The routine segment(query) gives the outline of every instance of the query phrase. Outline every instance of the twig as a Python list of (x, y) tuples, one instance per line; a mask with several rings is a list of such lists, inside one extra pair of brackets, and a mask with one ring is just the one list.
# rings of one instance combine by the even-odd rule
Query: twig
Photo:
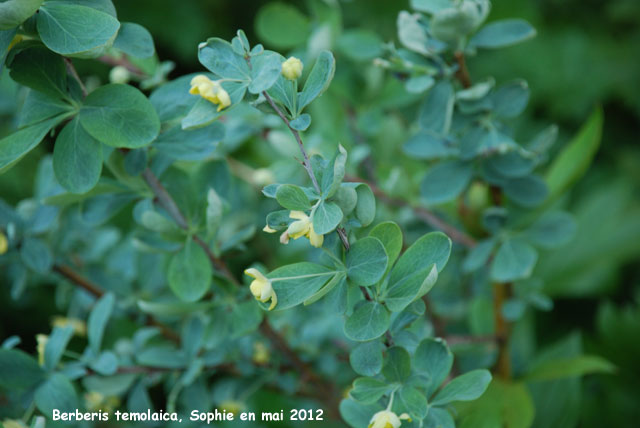
[(85, 97), (89, 94), (86, 88), (86, 87), (79, 76), (70, 58), (64, 57), (64, 60), (68, 71), (74, 79), (75, 80), (76, 80), (80, 87), (84, 98)]
[[(161, 206), (166, 210), (179, 227), (184, 230), (188, 230), (188, 222), (171, 196), (152, 171), (148, 168), (141, 174), (156, 197)], [(240, 283), (231, 272), (224, 261), (215, 256), (205, 241), (195, 234), (192, 237), (193, 241), (204, 250), (213, 266), (226, 278), (234, 285), (240, 285)]]
[[(78, 273), (70, 267), (65, 265), (54, 265), (52, 269), (53, 271), (58, 273), (76, 285), (98, 298), (104, 295), (104, 291), (97, 285)], [(180, 338), (178, 334), (166, 325), (157, 320), (151, 316), (147, 316), (147, 324), (153, 326), (158, 327), (163, 335), (168, 339), (176, 343), (180, 343)]]
[(502, 308), (504, 303), (510, 296), (512, 287), (512, 283), (496, 283), (493, 288), (494, 292), (493, 303), (493, 307), (495, 323), (495, 332), (498, 344), (498, 357), (494, 369), (495, 372), (505, 379), (510, 379), (511, 375), (511, 366), (509, 346), (509, 340), (511, 331), (511, 327), (502, 314)]
[(461, 83), (464, 88), (468, 88), (472, 86), (472, 82), (470, 76), (466, 63), (466, 60), (463, 52), (457, 51), (454, 56), (458, 65), (458, 69), (455, 75), (456, 77)]
[(345, 176), (346, 180), (353, 182), (363, 182), (369, 185), (375, 195), (389, 205), (399, 207), (407, 207), (413, 210), (414, 214), (433, 227), (446, 233), (452, 240), (470, 248), (474, 247), (476, 243), (475, 239), (439, 217), (435, 214), (426, 208), (413, 205), (407, 201), (397, 197), (393, 197), (387, 194), (374, 183), (357, 177)]
[[(270, 105), (290, 130), (297, 142), (303, 156), (303, 160), (302, 164), (309, 176), (318, 195), (323, 194), (314, 173), (307, 153), (305, 149), (301, 138), (299, 132), (290, 125), (290, 122), (286, 116), (275, 103), (265, 90), (262, 94)], [(350, 244), (346, 232), (344, 228), (338, 227), (336, 230), (339, 237), (345, 249), (349, 252)]]

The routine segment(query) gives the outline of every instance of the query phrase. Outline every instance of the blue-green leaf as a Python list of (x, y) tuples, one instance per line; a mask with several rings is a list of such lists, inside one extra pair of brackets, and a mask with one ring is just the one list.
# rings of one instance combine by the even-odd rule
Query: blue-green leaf
[(107, 293), (96, 302), (89, 316), (87, 324), (87, 331), (89, 344), (95, 355), (99, 354), (105, 329), (115, 305), (115, 296), (111, 293)]
[(374, 339), (383, 335), (390, 325), (390, 318), (389, 313), (384, 306), (376, 302), (370, 301), (366, 301), (359, 305), (351, 316), (346, 321), (344, 325), (344, 331), (347, 337), (356, 341), (366, 341)]
[(330, 84), (335, 72), (335, 60), (332, 53), (328, 51), (322, 51), (317, 58), (313, 68), (306, 81), (303, 89), (299, 96), (298, 113), (301, 113), (303, 109), (326, 90)]
[(423, 178), (421, 186), (421, 192), (426, 201), (431, 204), (437, 204), (447, 202), (457, 197), (467, 186), (472, 176), (473, 169), (470, 163), (455, 160), (439, 163), (432, 167)]
[(155, 49), (153, 39), (151, 35), (147, 29), (136, 23), (122, 22), (113, 46), (128, 55), (138, 58), (149, 58), (155, 53)]
[(66, 348), (69, 341), (73, 335), (73, 329), (70, 327), (55, 327), (53, 330), (46, 343), (44, 354), (44, 362), (43, 366), (45, 369), (50, 371), (56, 368)]
[(527, 21), (520, 19), (506, 19), (493, 22), (488, 24), (472, 37), (469, 43), (470, 46), (491, 49), (500, 48), (510, 46), (527, 40), (536, 36), (536, 31)]
[(301, 262), (281, 267), (268, 274), (267, 277), (271, 279), (273, 288), (277, 295), (278, 303), (275, 310), (286, 309), (297, 305), (303, 302), (309, 298), (321, 288), (337, 272), (318, 264), (305, 262)]
[(210, 262), (208, 257), (204, 250), (191, 239), (189, 239), (182, 249), (172, 257), (167, 275), (169, 285), (174, 293), (183, 301), (192, 302), (200, 299), (208, 290), (211, 284), (213, 274)]
[(373, 376), (379, 373), (382, 368), (383, 361), (382, 350), (382, 345), (379, 341), (375, 341), (366, 342), (358, 344), (350, 353), (349, 360), (352, 367), (355, 372), (363, 376)]
[(290, 184), (283, 184), (278, 187), (275, 195), (276, 199), (281, 206), (289, 210), (306, 211), (310, 209), (311, 205), (309, 199), (300, 187)]
[(0, 387), (7, 390), (23, 390), (29, 388), (41, 381), (44, 377), (45, 373), (38, 364), (37, 361), (27, 354), (17, 349), (0, 349)]
[(332, 232), (339, 225), (342, 220), (343, 216), (342, 210), (334, 202), (321, 201), (314, 210), (312, 214), (313, 226), (315, 233), (322, 235)]
[(348, 278), (355, 283), (362, 286), (369, 286), (378, 282), (387, 270), (388, 258), (384, 246), (378, 239), (371, 237), (365, 237), (352, 245), (346, 256), (346, 265)]
[(491, 269), (491, 277), (494, 281), (503, 282), (508, 282), (529, 277), (535, 265), (538, 256), (536, 250), (528, 244), (519, 239), (507, 239), (499, 248), (494, 258)]
[(56, 409), (62, 412), (75, 412), (78, 407), (78, 401), (75, 389), (67, 377), (59, 373), (55, 373), (37, 389), (34, 396), (34, 400), (37, 407), (43, 414), (49, 418), (53, 418), (53, 410)]
[(441, 405), (450, 403), (456, 401), (469, 401), (474, 400), (481, 396), (487, 388), (492, 379), (490, 372), (482, 368), (477, 370), (473, 370), (455, 378), (444, 387), (434, 398), (431, 402), (432, 405)]

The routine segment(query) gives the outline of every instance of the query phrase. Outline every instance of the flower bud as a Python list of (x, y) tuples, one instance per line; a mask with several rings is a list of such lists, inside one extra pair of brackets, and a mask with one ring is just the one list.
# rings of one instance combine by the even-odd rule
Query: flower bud
[(131, 75), (129, 71), (125, 67), (121, 66), (117, 66), (112, 68), (109, 74), (109, 79), (111, 83), (127, 84), (129, 82)]
[(297, 80), (301, 76), (303, 68), (303, 64), (298, 58), (294, 57), (289, 57), (282, 65), (282, 74), (286, 79), (291, 80)]

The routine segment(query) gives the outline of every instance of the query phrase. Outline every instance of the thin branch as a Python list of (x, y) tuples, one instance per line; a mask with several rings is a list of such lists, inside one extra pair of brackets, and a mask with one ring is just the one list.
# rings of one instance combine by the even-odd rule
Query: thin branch
[[(54, 265), (52, 269), (55, 273), (56, 272), (76, 285), (98, 298), (104, 295), (104, 291), (97, 285), (88, 279), (78, 273), (70, 267), (65, 265)], [(147, 316), (147, 324), (153, 326), (158, 327), (163, 335), (168, 339), (179, 344), (180, 340), (179, 335), (169, 327), (151, 316)]]
[(454, 56), (458, 65), (458, 69), (455, 75), (456, 77), (461, 83), (464, 88), (468, 88), (472, 86), (472, 82), (470, 76), (466, 63), (466, 60), (463, 52), (457, 51), (459, 52), (455, 52)]
[(313, 170), (310, 163), (309, 157), (305, 149), (301, 138), (299, 132), (290, 125), (290, 122), (283, 112), (279, 108), (275, 103), (271, 97), (266, 92), (261, 92), (265, 98), (270, 105), (282, 120), (287, 126), (293, 135), (297, 142), (301, 152), (303, 156), (303, 166), (307, 172), (310, 178), (317, 193), (322, 194), (321, 189), (314, 174)]
[(71, 58), (64, 57), (64, 60), (68, 71), (72, 77), (76, 80), (80, 87), (84, 98), (85, 97), (89, 94), (86, 88), (86, 87), (79, 76), (76, 69), (72, 62)]
[[(304, 147), (302, 140), (298, 131), (291, 126), (290, 122), (284, 113), (275, 103), (265, 90), (262, 94), (270, 105), (290, 130), (297, 142), (303, 157), (303, 166), (307, 172), (313, 184), (314, 188), (320, 196), (322, 192), (314, 173), (307, 153)], [(341, 241), (345, 249), (349, 252), (350, 244), (346, 232), (344, 228), (338, 227), (336, 230)]]
[(422, 207), (416, 206), (403, 199), (391, 196), (387, 194), (374, 183), (357, 177), (345, 176), (347, 180), (353, 182), (364, 182), (369, 185), (373, 192), (379, 199), (392, 206), (399, 207), (407, 207), (413, 210), (414, 214), (425, 222), (433, 227), (442, 231), (448, 235), (452, 240), (470, 248), (474, 247), (476, 243), (475, 239), (456, 227), (448, 223), (426, 208)]
[[(166, 210), (179, 227), (184, 230), (188, 230), (188, 222), (171, 196), (152, 171), (148, 168), (141, 174), (156, 197), (161, 206)], [(198, 236), (194, 234), (191, 239), (204, 250), (213, 266), (226, 278), (234, 285), (240, 285), (240, 283), (231, 272), (224, 261), (215, 256), (205, 241)]]

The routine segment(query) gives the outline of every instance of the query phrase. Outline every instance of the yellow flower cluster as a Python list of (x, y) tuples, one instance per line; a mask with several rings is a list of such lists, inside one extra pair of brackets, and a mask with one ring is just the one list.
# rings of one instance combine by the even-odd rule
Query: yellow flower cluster
[(268, 310), (272, 310), (277, 304), (277, 296), (272, 286), (271, 281), (258, 270), (254, 268), (245, 269), (245, 274), (255, 279), (250, 285), (251, 292), (256, 299), (264, 303), (271, 300), (271, 304)]
[[(289, 217), (297, 221), (292, 222), (284, 233), (280, 237), (280, 242), (283, 244), (288, 244), (290, 238), (294, 239), (294, 240), (304, 236), (309, 239), (311, 245), (317, 248), (322, 247), (324, 240), (323, 235), (315, 233), (311, 218), (301, 211), (291, 211)], [(274, 233), (277, 231), (267, 226), (262, 230), (268, 233)]]
[(75, 334), (82, 337), (86, 336), (87, 332), (87, 328), (86, 323), (82, 320), (75, 318), (69, 318), (60, 316), (56, 316), (52, 318), (52, 327), (71, 327)]
[(404, 413), (399, 416), (393, 412), (389, 410), (385, 410), (375, 413), (367, 428), (397, 428), (401, 426), (401, 420), (406, 420), (411, 421), (411, 420), (408, 414)]
[(191, 81), (191, 88), (189, 92), (195, 95), (199, 95), (218, 106), (218, 112), (231, 105), (231, 100), (229, 95), (225, 89), (223, 89), (219, 81), (213, 81), (204, 75), (196, 75)]
[(282, 63), (282, 74), (286, 79), (291, 80), (297, 80), (301, 76), (303, 68), (303, 64), (297, 57), (291, 57)]

